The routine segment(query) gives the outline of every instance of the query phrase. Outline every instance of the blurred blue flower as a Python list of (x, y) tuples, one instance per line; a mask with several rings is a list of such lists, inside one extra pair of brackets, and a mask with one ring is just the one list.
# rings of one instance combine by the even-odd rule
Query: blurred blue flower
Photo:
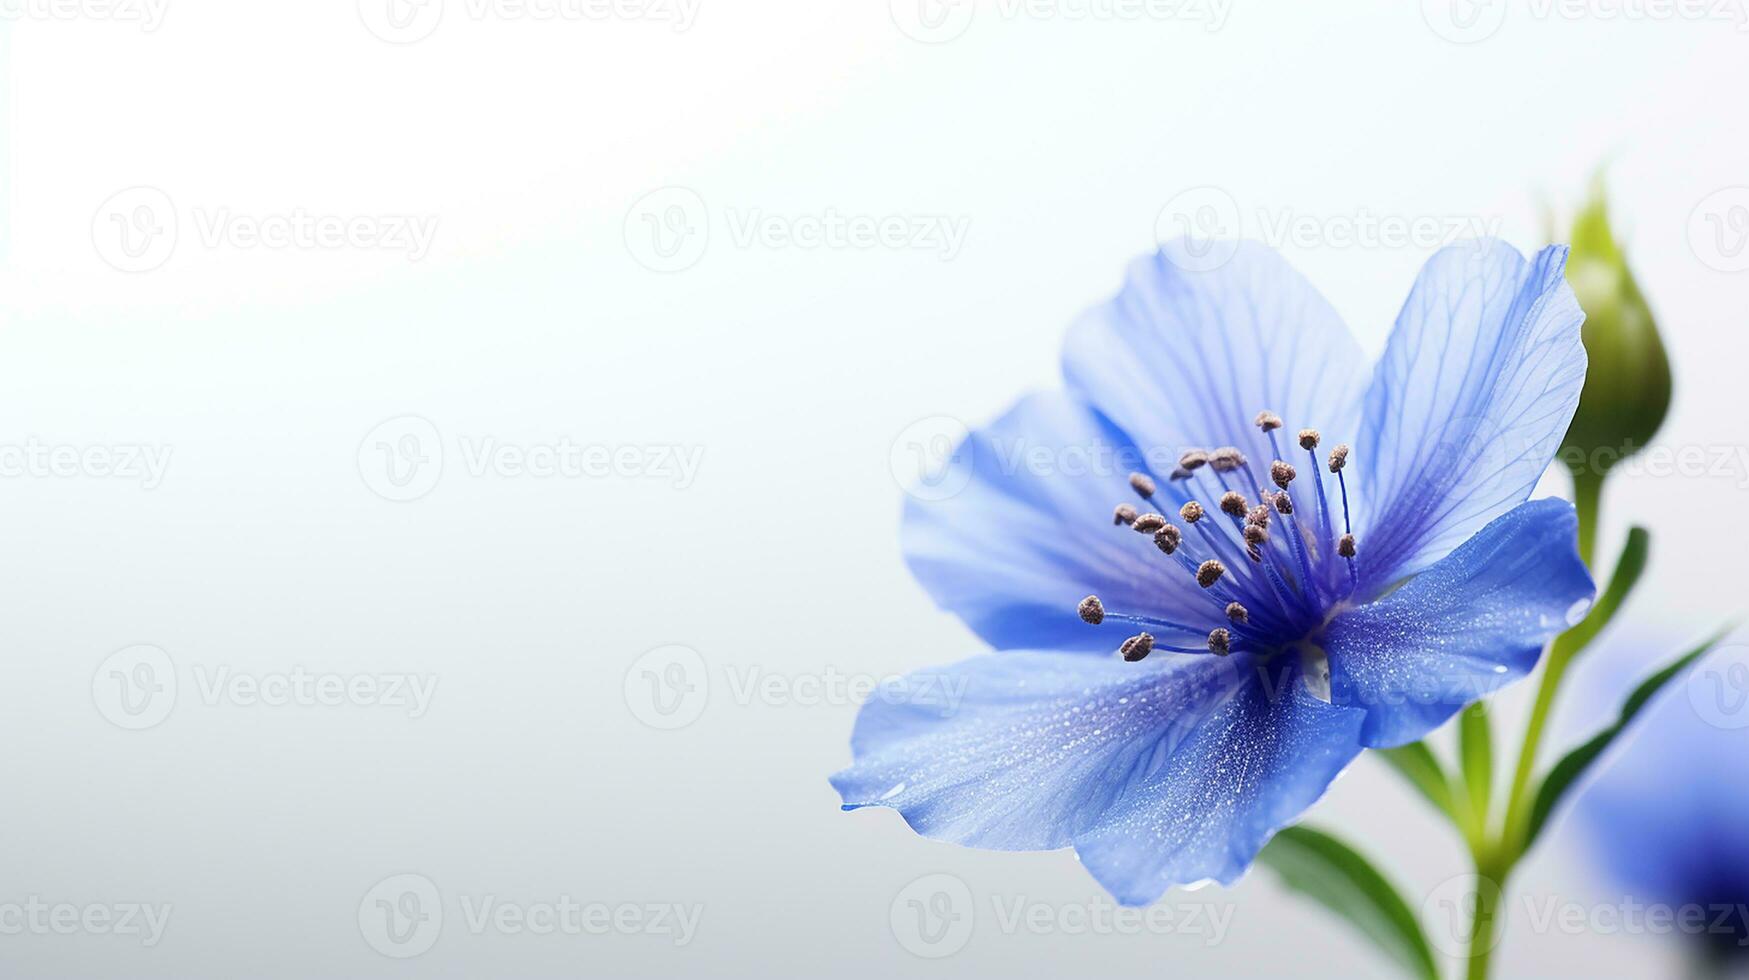
[[(1576, 825), (1604, 873), (1635, 902), (1670, 910), (1663, 918), (1670, 930), (1691, 937), (1701, 959), (1749, 970), (1749, 646), (1722, 646), (1693, 665), (1683, 684), (1670, 684), (1640, 714), (1572, 807)], [(1655, 648), (1650, 641), (1612, 645), (1599, 669), (1611, 680), (1648, 672), (1655, 666), (1643, 652)], [(1618, 653), (1632, 653), (1632, 667)]]
[(936, 600), (1002, 653), (969, 659), (903, 686), (907, 697), (874, 699), (861, 710), (852, 739), (854, 765), (832, 777), (846, 807), (895, 807), (919, 834), (983, 848), (1076, 849), (1083, 864), (1121, 903), (1148, 904), (1173, 885), (1238, 878), (1273, 832), (1296, 819), (1362, 749), (1415, 741), (1468, 703), (1531, 670), (1545, 642), (1581, 614), (1594, 588), (1575, 551), (1575, 514), (1563, 501), (1525, 502), (1567, 430), (1585, 375), (1580, 312), (1562, 275), (1565, 249), (1547, 248), (1530, 261), (1505, 244), (1484, 242), (1443, 249), (1424, 266), (1371, 377), (1360, 349), (1330, 305), (1274, 251), (1246, 242), (1214, 269), (1187, 243), (1136, 261), (1121, 292), (1072, 327), (1062, 356), (1068, 391), (1030, 396), (961, 445), (941, 486), (964, 488), (945, 499), (908, 501), (902, 540), (911, 569)]

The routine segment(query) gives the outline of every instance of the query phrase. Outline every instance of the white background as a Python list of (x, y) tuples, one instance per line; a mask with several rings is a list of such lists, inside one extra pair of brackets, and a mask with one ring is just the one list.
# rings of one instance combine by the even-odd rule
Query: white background
[[(889, 674), (972, 655), (979, 644), (912, 583), (898, 556), (894, 440), (920, 419), (986, 420), (1026, 389), (1053, 384), (1060, 331), (1078, 310), (1107, 296), (1181, 191), (1217, 187), (1252, 238), (1285, 213), (1315, 230), (1282, 246), (1375, 351), (1430, 244), (1345, 243), (1339, 230), (1367, 217), (1490, 225), (1525, 250), (1544, 241), (1543, 207), (1569, 208), (1602, 161), (1634, 264), (1663, 322), (1680, 389), (1661, 443), (1739, 451), (1749, 276), (1690, 231), (1745, 200), (1714, 193), (1749, 182), (1749, 146), (1736, 102), (1749, 85), (1742, 19), (1631, 16), (1492, 0), (1465, 33), (1443, 3), (1246, 1), (1141, 19), (1043, 17), (980, 3), (962, 34), (925, 44), (903, 4), (704, 0), (685, 31), (663, 15), (552, 20), (451, 0), (429, 37), (390, 44), (377, 0), (274, 4), (172, 0), (154, 30), (86, 8), (7, 7), (0, 445), (151, 448), (172, 453), (162, 481), (25, 469), (0, 478), (0, 903), (171, 904), (162, 942), (90, 932), (0, 935), (0, 970), (15, 976), (870, 976), (1383, 974), (1390, 964), (1324, 913), (1292, 900), (1261, 870), (1233, 889), (1169, 894), (1168, 905), (1234, 903), (1227, 934), (1072, 935), (1004, 930), (991, 904), (1110, 905), (1070, 855), (979, 853), (916, 838), (889, 812), (840, 813), (825, 776), (847, 762), (852, 703), (808, 696), (808, 679)], [(1633, 615), (1658, 618), (1677, 643), (1707, 631), (1742, 594), (1744, 464), (1722, 476), (1624, 478), (1611, 492), (1607, 551), (1629, 519), (1655, 528), (1657, 556)], [(1374, 852), (1417, 907), (1465, 870), (1458, 841), (1374, 759), (1362, 758), (1311, 815)], [(1511, 973), (1642, 976), (1665, 968), (1669, 947), (1649, 937), (1535, 929), (1523, 902), (1613, 902), (1558, 841), (1525, 868), (1500, 960)], [(469, 930), (462, 901), (553, 902), (699, 907), (697, 935), (533, 935)], [(203, 697), (199, 679), (228, 668), (233, 676), (418, 674), (438, 684), (427, 713), (372, 703), (277, 706)], [(417, 262), (395, 248), (254, 246), (202, 235), (215, 216), (269, 219), (308, 215), (436, 219), (436, 238)], [(969, 220), (959, 252), (738, 242), (736, 224), (753, 214), (803, 220), (828, 215)], [(488, 438), (512, 446), (680, 447), (703, 454), (691, 483), (632, 469), (573, 477), (470, 473), (463, 448)], [(405, 873), (434, 884), (445, 918), (430, 950), (404, 960), (381, 954), (360, 909), (383, 879)], [(113, 725), (105, 658), (141, 643), (164, 651), (179, 685), (162, 723), (139, 731)], [(373, 427), (407, 415), (430, 422), (445, 468), (420, 500), (384, 500)], [(974, 923), (945, 958), (922, 959), (898, 914), (915, 879), (939, 873), (961, 882)], [(109, 199), (135, 186), (156, 190), (177, 222), (174, 250), (152, 271), (121, 271)], [(635, 694), (646, 651), (680, 644), (709, 693), (690, 725), (659, 731)], [(678, 272), (648, 269), (646, 193), (686, 187), (697, 262)], [(739, 695), (736, 684), (769, 674), (810, 704)]]

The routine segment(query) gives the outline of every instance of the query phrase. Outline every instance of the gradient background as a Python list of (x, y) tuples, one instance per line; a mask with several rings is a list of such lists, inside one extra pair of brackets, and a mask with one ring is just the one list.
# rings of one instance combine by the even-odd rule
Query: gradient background
[[(952, 975), (1382, 975), (1391, 966), (1342, 924), (1285, 894), (1267, 872), (1164, 901), (1230, 909), (1226, 934), (1097, 935), (1003, 929), (993, 905), (1110, 906), (1070, 854), (979, 853), (914, 837), (891, 812), (840, 813), (825, 776), (845, 763), (854, 704), (809, 685), (836, 676), (874, 677), (968, 656), (979, 644), (912, 584), (895, 545), (906, 440), (946, 419), (975, 424), (1053, 377), (1061, 329), (1109, 292), (1186, 189), (1217, 187), (1250, 237), (1284, 211), (1328, 230), (1357, 215), (1486, 223), (1526, 250), (1544, 240), (1543, 206), (1570, 207), (1601, 160), (1637, 272), (1662, 321), (1680, 386), (1661, 444), (1744, 451), (1743, 388), (1749, 141), (1737, 102), (1749, 84), (1743, 19), (1607, 16), (1491, 0), (1467, 33), (1445, 3), (1233, 1), (1217, 31), (1200, 15), (1120, 21), (1009, 16), (982, 2), (962, 35), (926, 44), (901, 31), (911, 1), (703, 0), (688, 31), (658, 19), (548, 20), (473, 12), (455, 0), (427, 38), (387, 43), (378, 0), (280, 4), (171, 0), (159, 27), (6, 8), (0, 446), (146, 446), (173, 453), (162, 485), (89, 473), (0, 476), (0, 840), (0, 902), (170, 903), (174, 914), (156, 947), (119, 935), (0, 934), (0, 972), (16, 976), (225, 977)], [(1612, 488), (1606, 552), (1631, 518), (1657, 531), (1655, 564), (1628, 614), (1661, 622), (1677, 647), (1741, 602), (1746, 466), (1715, 475), (1622, 477)], [(1508, 974), (1642, 976), (1669, 970), (1670, 945), (1642, 935), (1537, 928), (1525, 902), (1618, 903), (1558, 837), (1523, 869), (1499, 961)], [(1454, 898), (1466, 867), (1457, 838), (1376, 760), (1362, 757), (1311, 816), (1366, 845), (1418, 905)], [(1348, 244), (1326, 230), (1282, 247), (1376, 351), (1428, 248)], [(421, 261), (382, 249), (208, 247), (195, 224), (223, 207), (238, 215), (435, 216), (439, 232)], [(195, 672), (267, 677), (298, 669), (327, 674), (422, 674), (438, 684), (430, 710), (206, 703)], [(471, 476), (462, 439), (700, 450), (697, 478)], [(969, 218), (961, 251), (743, 246), (728, 225), (753, 212), (790, 217), (843, 215)], [(461, 902), (673, 903), (702, 910), (697, 935), (516, 935), (468, 929)], [(422, 875), (441, 893), (443, 928), (419, 956), (385, 956), (371, 937), (371, 889), (396, 874)], [(141, 643), (170, 657), (179, 689), (159, 725), (128, 731), (105, 712), (106, 657)], [(160, 190), (179, 220), (174, 252), (151, 272), (118, 271), (105, 202), (139, 185)], [(372, 429), (410, 415), (437, 430), (442, 478), (417, 501), (384, 500)], [(691, 267), (665, 274), (640, 263), (647, 193), (672, 186), (696, 193)], [(920, 957), (902, 922), (922, 875), (964, 884), (951, 956)], [(695, 691), (673, 731), (638, 686), (672, 661)], [(738, 693), (751, 676), (797, 698)], [(1522, 684), (1496, 717), (1521, 715)]]

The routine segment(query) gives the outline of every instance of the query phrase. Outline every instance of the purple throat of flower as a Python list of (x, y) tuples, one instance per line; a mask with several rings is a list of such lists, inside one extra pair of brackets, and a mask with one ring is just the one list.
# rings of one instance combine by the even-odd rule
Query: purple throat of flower
[[(1359, 585), (1345, 474), (1351, 447), (1337, 444), (1321, 462), (1317, 453), (1322, 437), (1316, 429), (1300, 429), (1296, 442), (1309, 461), (1310, 481), (1303, 481), (1277, 436), (1284, 423), (1277, 414), (1264, 410), (1254, 421), (1269, 439), (1274, 454), (1265, 483), (1250, 460), (1234, 447), (1187, 450), (1163, 485), (1145, 473), (1131, 473), (1129, 483), (1149, 511), (1124, 502), (1114, 509), (1113, 526), (1151, 536), (1160, 553), (1193, 579), (1210, 612), (1205, 622), (1178, 622), (1133, 611), (1109, 610), (1097, 596), (1084, 597), (1077, 609), (1082, 620), (1096, 626), (1113, 619), (1145, 628), (1124, 641), (1118, 650), (1126, 661), (1137, 662), (1158, 651), (1180, 654), (1226, 656), (1241, 650), (1268, 660), (1284, 650), (1312, 642), (1337, 607), (1351, 598)], [(1163, 515), (1175, 508), (1183, 527)], [(1331, 506), (1332, 497), (1340, 501), (1340, 516)], [(1204, 499), (1216, 502), (1212, 511), (1200, 502)]]

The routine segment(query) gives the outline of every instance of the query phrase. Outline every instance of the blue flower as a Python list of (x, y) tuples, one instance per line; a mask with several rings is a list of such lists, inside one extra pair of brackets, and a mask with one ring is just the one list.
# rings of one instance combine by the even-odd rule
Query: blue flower
[(1030, 396), (961, 445), (940, 487), (964, 489), (939, 501), (908, 501), (902, 543), (912, 571), (940, 604), (1001, 652), (952, 665), (862, 708), (852, 739), (854, 764), (832, 778), (847, 808), (891, 806), (920, 834), (967, 845), (1016, 851), (1074, 846), (1083, 864), (1123, 904), (1148, 904), (1173, 885), (1239, 878), (1269, 837), (1308, 808), (1363, 747), (1395, 746), (1421, 737), (1469, 702), (1530, 671), (1546, 641), (1581, 613), (1594, 588), (1576, 553), (1574, 512), (1564, 501), (1525, 502), (1553, 455), (1574, 411), (1585, 374), (1580, 311), (1562, 276), (1565, 248), (1547, 248), (1531, 262), (1503, 243), (1448, 247), (1426, 264), (1370, 377), (1361, 351), (1329, 304), (1271, 249), (1244, 243), (1214, 270), (1185, 244), (1136, 261), (1120, 294), (1072, 326), (1062, 358), (1067, 391)]
[[(1719, 648), (1692, 667), (1685, 685), (1671, 684), (1644, 709), (1572, 808), (1577, 825), (1602, 869), (1636, 904), (1663, 906), (1673, 927), (1699, 940), (1697, 947), (1711, 958), (1749, 961), (1749, 794), (1749, 646)], [(1644, 643), (1613, 645), (1624, 654), (1634, 654), (1636, 673), (1648, 670)], [(1625, 675), (1629, 669), (1613, 649), (1600, 669)]]

